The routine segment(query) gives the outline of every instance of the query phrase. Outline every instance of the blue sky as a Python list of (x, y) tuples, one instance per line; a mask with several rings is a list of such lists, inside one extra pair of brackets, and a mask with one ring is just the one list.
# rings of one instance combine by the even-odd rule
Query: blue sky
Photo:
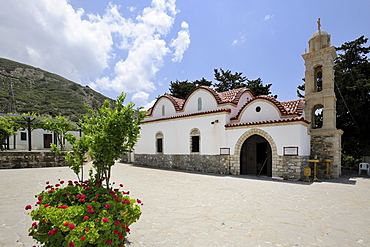
[(296, 89), (304, 75), (304, 63), (301, 56), (311, 36), (317, 29), (317, 18), (321, 18), (321, 29), (332, 35), (332, 45), (339, 46), (347, 41), (351, 41), (363, 35), (370, 38), (370, 0), (343, 1), (331, 0), (322, 1), (281, 0), (254, 0), (129, 0), (14, 0), (10, 1), (0, 0), (0, 56), (47, 70), (65, 77), (82, 85), (87, 85), (113, 99), (123, 91), (127, 94), (127, 101), (132, 101), (139, 106), (149, 107), (159, 95), (169, 92), (169, 82), (177, 80), (196, 80), (204, 77), (209, 80), (213, 80), (213, 69), (218, 68), (239, 72), (250, 79), (261, 78), (264, 84), (273, 83), (271, 90), (273, 94), (277, 94), (280, 101), (297, 99)]

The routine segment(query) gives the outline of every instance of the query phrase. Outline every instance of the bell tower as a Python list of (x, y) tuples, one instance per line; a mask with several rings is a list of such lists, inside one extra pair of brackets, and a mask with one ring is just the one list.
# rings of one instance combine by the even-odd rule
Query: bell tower
[(331, 46), (331, 36), (325, 31), (321, 29), (320, 17), (317, 22), (318, 24), (318, 30), (312, 36), (309, 41), (309, 52), (301, 56), (305, 61), (305, 118), (311, 122), (309, 129), (309, 133), (311, 137), (311, 156), (316, 157), (320, 159), (331, 160), (330, 175), (337, 179), (341, 174), (341, 136), (343, 132), (336, 128), (336, 98), (334, 90), (334, 61), (336, 57), (336, 51), (334, 46)]

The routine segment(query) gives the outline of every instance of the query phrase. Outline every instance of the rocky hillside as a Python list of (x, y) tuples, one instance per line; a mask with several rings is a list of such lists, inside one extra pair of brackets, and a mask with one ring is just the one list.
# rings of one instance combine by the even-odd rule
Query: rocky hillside
[(0, 113), (12, 113), (16, 112), (18, 114), (32, 112), (44, 115), (59, 116), (63, 116), (73, 121), (77, 121), (83, 115), (87, 113), (84, 103), (88, 104), (93, 108), (99, 107), (104, 100), (108, 98), (97, 92), (87, 86), (82, 86), (55, 74), (27, 65), (15, 62), (4, 58), (0, 58)]

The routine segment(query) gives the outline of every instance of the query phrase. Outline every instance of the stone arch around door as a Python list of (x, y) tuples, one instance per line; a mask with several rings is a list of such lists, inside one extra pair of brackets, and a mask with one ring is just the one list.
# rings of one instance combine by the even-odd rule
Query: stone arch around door
[(240, 175), (241, 153), (242, 147), (246, 140), (251, 137), (255, 135), (263, 137), (268, 143), (270, 145), (271, 151), (271, 166), (272, 174), (270, 175), (274, 176), (277, 168), (278, 162), (278, 157), (276, 145), (272, 137), (266, 132), (260, 129), (252, 129), (248, 131), (247, 131), (242, 135), (240, 137), (236, 143), (234, 151), (233, 160), (234, 172), (236, 175)]

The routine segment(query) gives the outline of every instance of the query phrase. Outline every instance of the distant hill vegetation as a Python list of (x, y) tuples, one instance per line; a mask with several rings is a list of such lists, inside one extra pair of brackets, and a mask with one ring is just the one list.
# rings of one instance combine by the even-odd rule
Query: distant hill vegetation
[(87, 113), (84, 103), (88, 104), (92, 108), (96, 109), (107, 99), (112, 100), (95, 91), (87, 86), (82, 86), (76, 83), (66, 79), (58, 75), (27, 65), (6, 59), (0, 57), (0, 113), (15, 113), (19, 114), (31, 112), (43, 115), (62, 116), (74, 121), (76, 121)]

